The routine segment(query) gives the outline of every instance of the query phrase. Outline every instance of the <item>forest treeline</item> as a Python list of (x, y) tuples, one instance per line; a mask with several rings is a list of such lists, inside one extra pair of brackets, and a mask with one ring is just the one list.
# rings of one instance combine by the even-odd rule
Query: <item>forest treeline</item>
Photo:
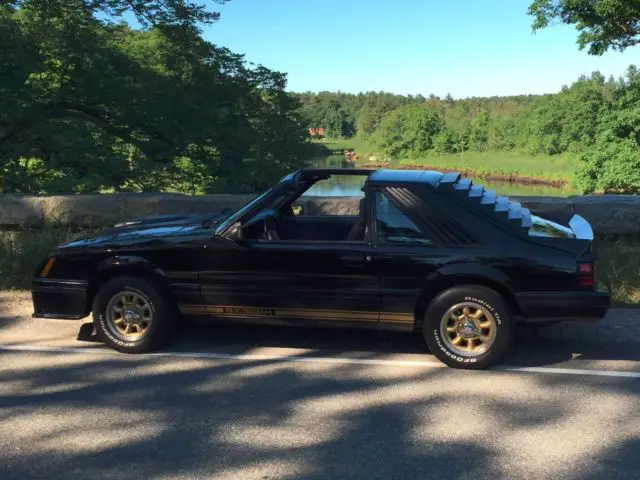
[(557, 155), (569, 152), (580, 155), (581, 160), (576, 177), (577, 187), (586, 192), (605, 191), (637, 193), (640, 189), (640, 163), (637, 156), (640, 136), (640, 72), (631, 65), (623, 76), (606, 78), (599, 71), (579, 78), (556, 94), (462, 99), (399, 95), (373, 92), (357, 94), (323, 92), (296, 94), (302, 105), (302, 115), (306, 128), (323, 128), (327, 138), (363, 138), (387, 159), (422, 158), (433, 153), (459, 153), (463, 160), (465, 151), (514, 151), (532, 155)]
[[(286, 74), (247, 63), (243, 56), (203, 39), (202, 28), (219, 20), (219, 14), (209, 8), (228, 0), (3, 0), (0, 6), (0, 192), (45, 193), (80, 193), (116, 191), (253, 192), (266, 188), (287, 172), (305, 165), (317, 152), (317, 145), (309, 141), (308, 128), (322, 127), (333, 138), (365, 137), (379, 151), (390, 158), (415, 158), (435, 152), (463, 154), (467, 151), (519, 151), (550, 156), (574, 151), (581, 159), (576, 177), (581, 190), (640, 193), (640, 76), (633, 66), (619, 79), (605, 79), (599, 72), (583, 77), (554, 95), (460, 99), (369, 93), (354, 95), (322, 92), (293, 94), (286, 90)], [(624, 0), (534, 0), (530, 7), (534, 31), (557, 21), (577, 25), (579, 46), (596, 55), (610, 49), (622, 50), (640, 42), (640, 6)]]

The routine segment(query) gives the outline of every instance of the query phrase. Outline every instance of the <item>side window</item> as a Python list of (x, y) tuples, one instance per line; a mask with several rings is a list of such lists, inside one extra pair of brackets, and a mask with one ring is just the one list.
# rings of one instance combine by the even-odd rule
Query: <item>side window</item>
[(419, 228), (385, 195), (381, 192), (375, 192), (375, 208), (376, 216), (378, 241), (381, 243), (396, 244), (412, 244), (429, 245), (433, 243), (426, 238)]
[[(363, 187), (367, 177), (366, 175), (333, 175), (329, 178), (320, 180), (307, 190), (304, 193), (292, 206), (292, 211), (295, 216), (358, 216), (357, 208), (358, 200), (364, 197)], [(357, 209), (351, 208), (341, 208), (345, 201)]]

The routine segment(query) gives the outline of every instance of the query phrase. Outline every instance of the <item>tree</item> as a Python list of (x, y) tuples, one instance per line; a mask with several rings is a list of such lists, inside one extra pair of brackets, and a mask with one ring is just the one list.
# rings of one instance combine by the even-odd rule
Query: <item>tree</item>
[(433, 146), (434, 150), (439, 154), (443, 154), (452, 153), (456, 151), (456, 137), (454, 133), (450, 129), (444, 128), (434, 137)]
[(427, 153), (433, 146), (434, 139), (443, 127), (443, 120), (437, 111), (418, 105), (408, 105), (389, 112), (383, 119), (374, 137), (377, 145), (391, 158), (398, 158), (405, 156), (414, 158)]
[(473, 119), (471, 123), (471, 131), (469, 139), (471, 147), (479, 151), (485, 151), (486, 149), (489, 137), (489, 128), (491, 120), (489, 114), (483, 110), (478, 113)]
[[(218, 14), (184, 0), (15, 0), (0, 8), (0, 43), (4, 47), (0, 62), (0, 187), (5, 191), (47, 192), (72, 189), (76, 191), (185, 189), (189, 191), (219, 189), (250, 191), (263, 188), (285, 171), (302, 164), (306, 139), (298, 113), (299, 102), (285, 91), (286, 76), (261, 66), (248, 67), (243, 57), (205, 41), (199, 36), (199, 26), (217, 20)], [(133, 14), (145, 28), (136, 30), (118, 21), (126, 14)], [(196, 188), (195, 177), (202, 179)]]
[(577, 173), (577, 185), (585, 194), (596, 191), (640, 194), (640, 75), (635, 68), (630, 68), (627, 74), (627, 79), (623, 87), (618, 93), (615, 103), (610, 106), (600, 119), (595, 144), (584, 152), (581, 158), (581, 163)]
[[(76, 15), (81, 13), (84, 18), (95, 18), (99, 16), (109, 23), (121, 21), (128, 14), (135, 16), (136, 20), (144, 27), (161, 27), (166, 31), (173, 30), (177, 33), (181, 30), (192, 34), (198, 32), (200, 25), (212, 23), (220, 18), (219, 12), (214, 12), (207, 9), (206, 5), (185, 0), (37, 0), (6, 0), (2, 3), (16, 9), (23, 9), (42, 16), (42, 20), (51, 20), (52, 23), (69, 21), (74, 24), (80, 18)], [(229, 0), (212, 0), (208, 3), (223, 4)]]
[(383, 114), (376, 106), (366, 104), (360, 111), (357, 118), (356, 125), (357, 131), (361, 136), (366, 137), (371, 135), (376, 131), (380, 124)]
[(640, 194), (640, 149), (638, 143), (631, 139), (622, 139), (614, 137), (607, 138), (603, 137), (591, 148), (582, 155), (580, 168), (577, 173), (576, 185), (585, 193), (592, 193), (598, 191), (605, 193), (617, 193)]
[(621, 51), (640, 42), (640, 2), (636, 0), (535, 0), (528, 9), (529, 14), (534, 17), (533, 28), (534, 32), (546, 27), (556, 20), (566, 24), (575, 25), (579, 33), (577, 42), (581, 50), (588, 46), (588, 53), (594, 55), (601, 55), (609, 49)]

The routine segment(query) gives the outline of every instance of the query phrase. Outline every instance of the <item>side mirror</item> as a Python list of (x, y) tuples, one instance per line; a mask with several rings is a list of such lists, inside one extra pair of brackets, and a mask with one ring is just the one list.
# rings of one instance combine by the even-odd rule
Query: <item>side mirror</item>
[(240, 222), (237, 222), (231, 226), (225, 235), (226, 238), (232, 241), (237, 242), (241, 242), (244, 240), (242, 228)]

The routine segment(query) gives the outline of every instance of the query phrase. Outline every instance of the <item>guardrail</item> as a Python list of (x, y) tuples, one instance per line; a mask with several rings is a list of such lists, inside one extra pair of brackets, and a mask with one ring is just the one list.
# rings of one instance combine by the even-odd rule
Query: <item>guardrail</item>
[[(216, 212), (226, 208), (238, 208), (254, 196), (227, 194), (192, 196), (177, 194), (119, 193), (115, 194), (41, 196), (10, 194), (0, 195), (0, 227), (13, 229), (23, 227), (40, 228), (47, 225), (90, 226), (110, 225), (130, 218), (160, 214)], [(513, 197), (534, 213), (552, 218), (563, 218), (567, 220), (574, 214), (582, 216), (590, 223), (597, 234), (640, 234), (640, 196), (596, 195), (590, 196), (552, 197)], [(298, 203), (304, 205), (305, 211), (310, 214), (330, 213), (347, 215), (357, 213), (358, 199), (354, 197), (304, 197)]]

